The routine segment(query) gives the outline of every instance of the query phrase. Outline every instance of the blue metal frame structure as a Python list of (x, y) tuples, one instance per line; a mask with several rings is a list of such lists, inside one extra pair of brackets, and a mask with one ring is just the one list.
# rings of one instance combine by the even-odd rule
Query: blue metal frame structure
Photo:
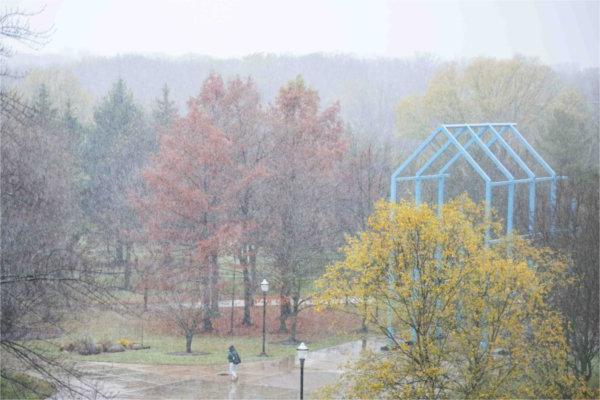
[[(493, 189), (506, 186), (508, 190), (507, 200), (506, 235), (512, 235), (513, 229), (515, 185), (528, 184), (528, 218), (527, 225), (529, 234), (534, 234), (535, 226), (537, 183), (550, 181), (549, 199), (550, 209), (550, 233), (555, 232), (555, 221), (554, 212), (556, 205), (556, 193), (557, 181), (566, 177), (559, 176), (529, 143), (517, 129), (516, 123), (479, 123), (477, 124), (443, 124), (433, 131), (394, 172), (391, 177), (390, 190), (390, 202), (397, 202), (397, 186), (399, 181), (414, 181), (414, 198), (417, 205), (421, 203), (421, 191), (423, 181), (437, 180), (437, 197), (438, 215), (441, 211), (445, 194), (445, 181), (450, 175), (449, 170), (459, 159), (464, 159), (485, 183), (485, 216), (490, 219), (493, 199)], [(480, 150), (499, 172), (502, 178), (493, 180), (488, 172), (475, 160), (474, 154), (468, 151), (473, 146)], [(446, 140), (418, 169), (415, 174), (405, 175), (405, 171), (431, 147), (435, 146), (439, 135)], [(512, 160), (527, 178), (515, 178), (508, 168), (491, 149), (495, 144), (502, 148), (508, 159)], [(514, 140), (536, 165), (527, 164), (504, 137), (510, 135)], [(388, 310), (388, 332), (391, 344), (394, 333), (392, 325), (391, 310)], [(436, 171), (428, 172), (437, 160), (442, 160), (449, 157), (448, 161)], [(486, 236), (486, 244), (494, 243), (488, 230)], [(390, 274), (388, 283), (393, 284), (394, 277)], [(545, 171), (543, 175), (535, 174), (535, 170)], [(483, 141), (484, 135), (491, 135), (490, 139)], [(416, 332), (413, 332), (413, 341), (416, 337)], [(465, 142), (463, 135), (468, 136)], [(417, 275), (412, 279), (418, 279)]]
[[(529, 188), (528, 221), (528, 233), (533, 235), (535, 228), (536, 196), (536, 184), (545, 181), (550, 181), (549, 201), (551, 213), (550, 218), (550, 229), (554, 232), (554, 211), (556, 204), (556, 188), (558, 180), (564, 178), (558, 175), (527, 141), (517, 129), (515, 123), (481, 123), (479, 124), (443, 124), (430, 134), (418, 147), (394, 172), (391, 177), (390, 198), (392, 202), (397, 202), (397, 185), (399, 181), (414, 181), (414, 196), (416, 204), (421, 204), (421, 187), (423, 182), (429, 180), (438, 180), (437, 199), (438, 211), (444, 203), (445, 185), (445, 179), (451, 175), (447, 172), (459, 159), (464, 158), (485, 183), (485, 202), (486, 216), (490, 218), (493, 196), (493, 188), (508, 186), (506, 226), (506, 232), (508, 236), (513, 232), (514, 202), (515, 185), (528, 184)], [(407, 168), (432, 145), (438, 136), (445, 137), (446, 141), (417, 171), (414, 175), (407, 176), (403, 175)], [(501, 173), (503, 180), (492, 180), (489, 175), (473, 157), (469, 150), (473, 146), (479, 148)], [(546, 174), (539, 176), (534, 173), (535, 168), (527, 164), (508, 143), (503, 135), (512, 135), (522, 147)], [(491, 149), (494, 144), (498, 144), (527, 177), (520, 179), (516, 179), (506, 166), (498, 158)], [(453, 152), (451, 158), (436, 172), (428, 173), (432, 164), (449, 152)], [(465, 134), (470, 138), (463, 144), (458, 139)], [(482, 141), (483, 134), (491, 134), (491, 138), (486, 142)], [(491, 241), (488, 233), (487, 240)]]

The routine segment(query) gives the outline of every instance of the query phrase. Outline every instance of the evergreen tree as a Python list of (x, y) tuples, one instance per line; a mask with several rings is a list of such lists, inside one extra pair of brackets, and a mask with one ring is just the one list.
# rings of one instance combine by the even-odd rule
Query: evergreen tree
[(77, 117), (76, 117), (70, 100), (67, 100), (65, 104), (64, 110), (62, 114), (62, 120), (65, 127), (68, 131), (73, 133), (81, 129), (81, 125)]
[(110, 265), (124, 269), (124, 287), (129, 288), (131, 271), (129, 261), (133, 250), (131, 241), (127, 237), (126, 232), (131, 229), (134, 222), (133, 213), (127, 201), (127, 191), (138, 184), (139, 170), (152, 147), (152, 141), (144, 125), (142, 111), (135, 103), (123, 80), (119, 79), (113, 86), (94, 113), (95, 127), (90, 133), (86, 148), (86, 171), (89, 177), (88, 184), (85, 195), (85, 208), (91, 220), (103, 239), (102, 247), (108, 249), (107, 260)]
[(177, 115), (177, 109), (174, 101), (170, 100), (170, 90), (166, 82), (162, 90), (162, 97), (156, 99), (153, 114), (154, 119), (159, 128), (163, 128), (168, 126), (173, 120)]
[(35, 111), (39, 122), (43, 125), (49, 123), (52, 119), (56, 118), (58, 114), (57, 110), (53, 106), (51, 101), (49, 92), (45, 84), (41, 83), (39, 87), (36, 95), (32, 102), (32, 107)]

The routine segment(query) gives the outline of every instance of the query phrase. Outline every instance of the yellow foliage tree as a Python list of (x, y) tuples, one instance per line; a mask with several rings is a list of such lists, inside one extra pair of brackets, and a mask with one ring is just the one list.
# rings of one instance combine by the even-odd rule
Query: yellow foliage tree
[(482, 209), (464, 196), (444, 206), (440, 217), (428, 205), (378, 203), (365, 231), (347, 240), (342, 260), (330, 266), (317, 283), (317, 307), (350, 308), (387, 335), (387, 308), (391, 311), (395, 334), (391, 338), (395, 344), (389, 352), (366, 355), (332, 390), (339, 396), (354, 398), (503, 398), (522, 398), (526, 397), (563, 398), (573, 395), (576, 382), (569, 373), (566, 363), (567, 351), (559, 317), (545, 306), (545, 297), (564, 269), (560, 258), (545, 250), (537, 249), (516, 238), (494, 246), (485, 245), (484, 233), (487, 226)]
[(499, 122), (517, 122), (522, 132), (526, 132), (533, 137), (537, 137), (541, 128), (540, 121), (546, 120), (550, 113), (556, 98), (567, 88), (552, 69), (536, 60), (522, 57), (501, 60), (481, 57), (473, 60), (467, 64), (449, 63), (433, 77), (425, 93), (406, 97), (400, 103), (397, 111), (399, 132), (400, 136), (421, 137), (427, 135), (441, 123), (483, 122), (488, 121)]

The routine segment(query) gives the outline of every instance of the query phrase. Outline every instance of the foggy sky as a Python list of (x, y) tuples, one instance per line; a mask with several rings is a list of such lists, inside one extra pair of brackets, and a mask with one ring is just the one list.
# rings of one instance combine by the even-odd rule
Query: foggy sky
[[(316, 52), (348, 53), (360, 56), (406, 57), (421, 53), (431, 53), (443, 59), (463, 59), (481, 55), (505, 58), (518, 54), (536, 57), (549, 64), (574, 64), (584, 67), (599, 66), (599, 1), (571, 1), (531, 2), (527, 1), (431, 2), (328, 0), (287, 1), (283, 0), (159, 0), (3, 0), (2, 4), (32, 11), (45, 7), (44, 11), (32, 20), (32, 27), (43, 30), (53, 26), (52, 41), (42, 50), (42, 54), (75, 54), (108, 55), (131, 53), (181, 55), (194, 53), (220, 57), (240, 56), (259, 52), (293, 54), (304, 54)], [(18, 51), (32, 52), (19, 46)]]

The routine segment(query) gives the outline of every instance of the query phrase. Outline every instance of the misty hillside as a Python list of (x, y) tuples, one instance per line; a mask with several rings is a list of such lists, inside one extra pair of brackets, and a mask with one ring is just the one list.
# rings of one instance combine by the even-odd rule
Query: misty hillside
[(368, 59), (342, 55), (331, 55), (315, 54), (303, 56), (267, 55), (257, 54), (238, 59), (219, 59), (201, 56), (166, 58), (157, 56), (123, 55), (112, 57), (87, 57), (77, 60), (55, 56), (17, 55), (9, 61), (12, 69), (23, 71), (53, 67), (70, 69), (80, 81), (82, 86), (96, 99), (104, 95), (118, 78), (123, 78), (138, 102), (147, 107), (160, 95), (162, 86), (166, 83), (171, 89), (172, 96), (181, 110), (185, 110), (185, 103), (190, 96), (197, 95), (203, 80), (213, 71), (225, 77), (240, 76), (252, 76), (266, 101), (271, 103), (281, 85), (301, 74), (308, 85), (318, 91), (324, 105), (339, 100), (341, 104), (343, 118), (355, 130), (388, 135), (394, 131), (396, 106), (402, 97), (423, 91), (439, 63), (431, 57), (424, 56), (407, 59)]

